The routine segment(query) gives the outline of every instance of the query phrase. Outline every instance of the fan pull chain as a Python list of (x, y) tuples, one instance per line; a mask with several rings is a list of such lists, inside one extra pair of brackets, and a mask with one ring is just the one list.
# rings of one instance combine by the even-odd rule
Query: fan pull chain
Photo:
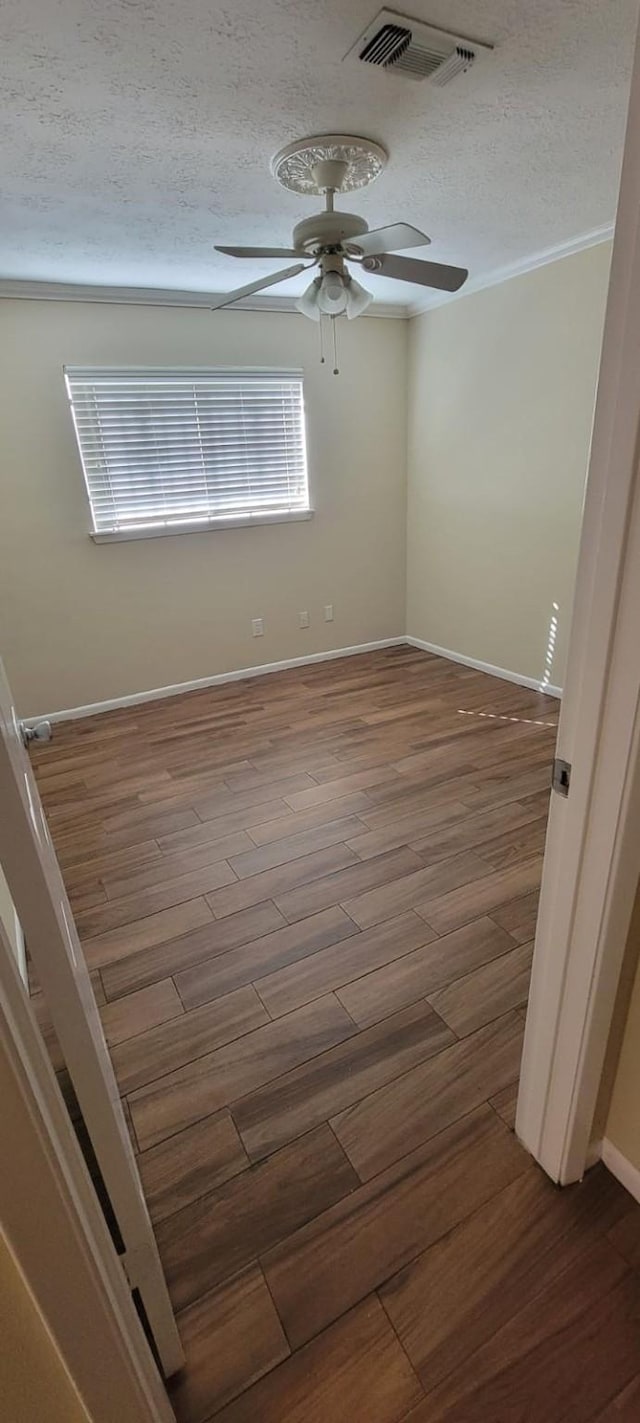
[(324, 345), (324, 326), (322, 318), (320, 314), (319, 322), (320, 344), (320, 363), (325, 364)]
[(336, 321), (337, 317), (331, 317), (333, 333), (333, 343), (334, 363), (333, 374), (338, 376), (339, 372), (337, 350)]

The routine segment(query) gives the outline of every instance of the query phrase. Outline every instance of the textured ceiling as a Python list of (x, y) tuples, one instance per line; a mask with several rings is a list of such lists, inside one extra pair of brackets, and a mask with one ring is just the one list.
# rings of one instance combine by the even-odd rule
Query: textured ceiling
[[(213, 253), (213, 242), (289, 243), (292, 225), (320, 205), (281, 190), (269, 175), (269, 159), (285, 142), (317, 132), (363, 133), (383, 143), (391, 155), (386, 172), (368, 191), (351, 195), (348, 205), (375, 226), (403, 218), (425, 228), (434, 238), (429, 257), (468, 266), (476, 278), (607, 224), (614, 216), (638, 0), (409, 0), (408, 14), (496, 44), (495, 53), (446, 89), (410, 82), (341, 59), (381, 6), (376, 0), (98, 0), (2, 0), (0, 155), (0, 277), (223, 291), (277, 269), (277, 263), (238, 262)], [(380, 298), (412, 302), (417, 289), (371, 278)]]

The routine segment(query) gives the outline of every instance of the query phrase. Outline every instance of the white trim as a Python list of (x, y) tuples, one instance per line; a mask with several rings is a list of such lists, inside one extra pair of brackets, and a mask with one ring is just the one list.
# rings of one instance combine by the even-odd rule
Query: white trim
[(14, 905), (14, 931), (17, 963), (21, 977), (27, 991), (29, 985), (25, 938), (19, 918)]
[[(42, 300), (191, 308), (211, 310), (211, 303), (225, 293), (188, 290), (50, 282), (4, 278), (0, 280), (0, 299)], [(255, 295), (243, 299), (226, 308), (221, 308), (222, 312), (247, 311), (268, 311), (278, 313), (299, 315), (296, 296)], [(394, 319), (407, 319), (411, 313), (407, 305), (390, 302), (376, 302), (375, 298), (363, 315)]]
[(213, 532), (219, 530), (308, 521), (314, 517), (314, 509), (280, 511), (276, 513), (250, 513), (233, 517), (210, 518), (165, 525), (126, 528), (90, 532), (90, 538), (97, 544), (126, 541), (136, 541), (151, 538)]
[(318, 662), (363, 654), (393, 646), (406, 644), (409, 640), (403, 635), (364, 644), (330, 650), (218, 674), (182, 683), (135, 693), (93, 704), (22, 718), (22, 725), (35, 725), (45, 719), (54, 722), (76, 719), (153, 700), (163, 699), (184, 693), (234, 681), (247, 679)]
[(457, 293), (434, 292), (432, 296), (408, 308), (407, 315), (412, 318), (453, 300), (458, 300), (495, 286), (539, 268), (611, 240), (614, 232), (614, 224), (610, 223), (569, 240), (541, 250), (516, 261), (475, 277), (471, 276)]
[(601, 1145), (601, 1158), (608, 1169), (637, 1202), (640, 1202), (640, 1170), (631, 1163), (608, 1138), (604, 1138)]
[(482, 661), (477, 659), (442, 647), (412, 636), (407, 635), (406, 640), (409, 645), (451, 661), (473, 668), (504, 680), (518, 684), (556, 698), (562, 698), (562, 688), (554, 685), (543, 685), (541, 679), (532, 678)]
[[(64, 301), (211, 309), (211, 303), (223, 293), (188, 290), (56, 282), (5, 278), (0, 280), (0, 299)], [(561, 243), (549, 247), (475, 277), (471, 276), (457, 293), (434, 292), (429, 298), (410, 304), (374, 301), (362, 315), (372, 317), (395, 319), (411, 319), (452, 300), (458, 300), (612, 239), (615, 224), (609, 223)], [(295, 296), (257, 295), (242, 299), (222, 311), (269, 311), (284, 314), (298, 314)]]

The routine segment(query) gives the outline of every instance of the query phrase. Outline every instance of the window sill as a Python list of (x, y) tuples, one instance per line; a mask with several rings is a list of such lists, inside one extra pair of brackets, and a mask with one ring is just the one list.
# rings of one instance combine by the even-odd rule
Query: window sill
[(187, 521), (170, 525), (141, 527), (93, 532), (89, 535), (95, 543), (138, 540), (236, 528), (248, 528), (253, 526), (307, 521), (313, 518), (314, 513), (312, 509), (286, 512), (252, 514), (227, 518)]

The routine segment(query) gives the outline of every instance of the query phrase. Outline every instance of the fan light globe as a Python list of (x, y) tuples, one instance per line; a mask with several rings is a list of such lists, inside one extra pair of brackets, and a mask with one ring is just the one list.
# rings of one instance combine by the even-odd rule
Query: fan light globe
[(347, 297), (346, 314), (349, 319), (353, 319), (361, 315), (367, 308), (373, 300), (372, 294), (363, 287), (351, 276), (347, 289)]
[(339, 272), (329, 271), (323, 275), (318, 295), (318, 301), (322, 311), (331, 315), (338, 315), (345, 311), (347, 306), (347, 294), (343, 277)]
[(298, 311), (314, 321), (319, 322), (321, 317), (321, 309), (319, 303), (319, 291), (321, 283), (321, 278), (315, 278), (295, 304)]

